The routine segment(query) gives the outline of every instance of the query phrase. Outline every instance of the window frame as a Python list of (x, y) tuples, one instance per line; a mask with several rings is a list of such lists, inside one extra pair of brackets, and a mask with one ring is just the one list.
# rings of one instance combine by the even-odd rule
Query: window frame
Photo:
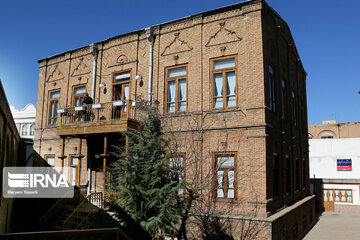
[[(273, 170), (273, 197), (274, 199), (278, 199), (280, 195), (280, 187), (281, 183), (280, 178), (281, 180), (280, 173), (280, 158), (278, 154), (277, 153), (273, 153)], [(278, 166), (277, 167), (277, 168), (274, 167)], [(276, 175), (276, 179), (275, 177)]]
[(282, 119), (287, 119), (287, 114), (288, 116), (287, 109), (288, 111), (287, 106), (287, 93), (286, 88), (287, 84), (284, 78), (283, 80), (282, 78), (281, 83), (281, 100), (282, 110), (281, 108)]
[(286, 154), (284, 158), (285, 160), (285, 192), (286, 195), (290, 195), (291, 193), (291, 183), (292, 185), (291, 178), (291, 172), (292, 170), (291, 165), (291, 161), (289, 156), (287, 155)]
[[(213, 188), (213, 201), (222, 202), (232, 202), (237, 200), (238, 199), (237, 178), (237, 152), (225, 151), (227, 152), (213, 152), (213, 175), (214, 173), (213, 185), (212, 190)], [(229, 169), (233, 169), (234, 173), (234, 184), (233, 182), (234, 188), (234, 198), (227, 198), (227, 190), (228, 176), (226, 173), (226, 178), (224, 175), (223, 182), (224, 197), (220, 198), (217, 197), (218, 174), (217, 176), (217, 174), (220, 169), (225, 169), (229, 172)], [(234, 164), (233, 168), (229, 167), (223, 167), (217, 168), (217, 158), (219, 157), (223, 157), (226, 156), (233, 156), (234, 158)], [(225, 172), (224, 170), (224, 174), (225, 176)]]
[[(84, 94), (87, 93), (87, 84), (81, 84), (77, 85), (73, 85), (72, 88), (72, 106), (75, 106), (75, 102), (77, 97), (81, 97), (79, 98), (83, 97), (84, 99)], [(75, 94), (75, 89), (80, 87), (84, 87), (85, 85), (85, 93), (83, 93)], [(82, 106), (82, 102), (81, 102), (79, 106)]]
[[(185, 152), (181, 152), (179, 153), (174, 153), (170, 155), (169, 160), (169, 166), (172, 170), (176, 171), (177, 169), (181, 175), (181, 179), (183, 182), (186, 176), (185, 164), (186, 160), (186, 154)], [(173, 158), (178, 158), (181, 157), (183, 159), (182, 166), (170, 166), (170, 159)], [(184, 189), (182, 189), (183, 193), (181, 194), (179, 193), (180, 196), (183, 196), (185, 194)]]
[[(268, 76), (269, 98), (269, 107), (271, 111), (275, 113), (276, 111), (276, 86), (275, 69), (273, 66), (273, 64), (269, 64), (268, 67), (268, 72), (269, 76)], [(272, 69), (272, 73), (270, 72), (270, 68)]]
[[(44, 158), (47, 163), (52, 167), (55, 167), (55, 162), (56, 164), (55, 159), (55, 154), (48, 154), (44, 155)], [(52, 165), (49, 164), (48, 161), (49, 158), (53, 158), (54, 160), (54, 164)]]
[[(115, 93), (114, 88), (119, 85), (129, 84), (129, 99), (131, 99), (131, 89), (132, 69), (126, 69), (121, 71), (115, 72), (113, 73), (112, 82), (112, 101), (115, 101)], [(120, 82), (116, 82), (116, 77), (117, 75), (126, 74), (124, 73), (129, 73), (130, 75), (129, 80), (122, 81)], [(123, 100), (122, 98), (121, 100)]]
[(29, 133), (30, 135), (28, 123), (22, 123), (21, 126), (20, 132), (21, 132), (20, 136), (30, 136)]
[[(55, 102), (57, 102), (59, 107), (59, 101), (61, 97), (61, 91), (60, 89), (53, 89), (55, 90), (50, 90), (48, 93), (48, 122), (47, 120), (48, 125), (52, 126), (57, 124), (57, 109), (56, 112), (56, 116), (55, 113), (55, 106), (52, 112), (51, 106), (52, 102), (54, 102), (54, 106), (56, 105)], [(51, 93), (53, 93), (54, 92), (59, 92), (59, 96), (60, 95), (58, 98), (51, 98)], [(54, 114), (54, 116), (52, 124), (50, 121), (52, 120), (51, 115), (53, 112)], [(54, 120), (55, 118), (56, 120), (55, 122)]]
[(291, 92), (292, 106), (293, 104), (292, 115), (293, 123), (296, 128), (298, 125), (298, 119), (296, 118), (298, 118), (297, 114), (298, 116), (297, 109), (297, 103), (296, 101), (297, 95), (295, 91), (296, 90), (292, 90)]
[[(351, 189), (332, 189), (333, 193), (333, 196), (334, 202), (343, 203), (353, 203), (353, 190)], [(339, 201), (334, 200), (336, 199), (335, 191), (338, 190), (339, 192)], [(351, 191), (351, 202), (349, 201), (347, 201), (348, 196), (347, 191)], [(341, 191), (345, 191), (345, 201), (342, 201), (341, 198), (342, 196)]]
[[(179, 65), (166, 67), (165, 70), (165, 113), (173, 114), (187, 112), (188, 110), (188, 63), (187, 63)], [(180, 79), (185, 79), (186, 83), (186, 101), (185, 99), (186, 105), (186, 110), (184, 111), (180, 111), (178, 110), (179, 104), (179, 91), (179, 80), (182, 80)], [(169, 112), (168, 105), (168, 83), (172, 81), (175, 81), (175, 111), (173, 112)], [(186, 70), (186, 75), (184, 75), (173, 77), (168, 77), (169, 70), (176, 69), (176, 68), (180, 68), (185, 66)]]
[[(30, 123), (29, 130), (29, 136), (34, 136), (35, 134), (35, 123)], [(33, 127), (33, 133), (32, 130), (32, 125)]]
[[(211, 89), (211, 109), (216, 110), (229, 109), (238, 107), (238, 92), (237, 63), (237, 55), (230, 55), (232, 56), (227, 56), (214, 58), (210, 59), (210, 69)], [(226, 90), (226, 74), (227, 72), (231, 72), (234, 71), (235, 73), (235, 106), (226, 107), (227, 103), (226, 97), (227, 99)], [(215, 103), (214, 88), (215, 90), (214, 75), (219, 73), (222, 73), (223, 83), (223, 106), (221, 107), (215, 108), (214, 103)], [(214, 62), (227, 59), (231, 59), (232, 57), (234, 60), (235, 66), (230, 68), (226, 68), (218, 70), (214, 70)]]

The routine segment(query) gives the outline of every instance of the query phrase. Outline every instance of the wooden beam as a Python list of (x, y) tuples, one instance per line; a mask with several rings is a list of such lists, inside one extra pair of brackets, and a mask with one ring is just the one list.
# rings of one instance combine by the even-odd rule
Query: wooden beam
[(130, 128), (136, 129), (139, 127), (139, 123), (135, 121), (131, 120), (118, 120), (120, 121), (101, 122), (93, 123), (71, 124), (73, 125), (59, 126), (57, 128), (57, 134), (60, 136), (72, 136), (89, 134), (104, 133), (109, 133), (125, 131), (129, 129)]

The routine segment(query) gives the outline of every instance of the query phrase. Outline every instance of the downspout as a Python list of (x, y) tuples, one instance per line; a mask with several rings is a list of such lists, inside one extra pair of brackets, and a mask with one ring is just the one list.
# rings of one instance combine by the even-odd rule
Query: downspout
[(148, 89), (148, 104), (151, 105), (152, 91), (152, 80), (153, 56), (153, 40), (154, 38), (153, 33), (153, 29), (150, 27), (146, 28), (145, 27), (146, 36), (149, 41), (149, 72)]
[(91, 97), (94, 101), (95, 94), (95, 90), (96, 76), (97, 59), (97, 53), (98, 53), (96, 45), (92, 44), (89, 45), (90, 49), (90, 52), (93, 56), (93, 69), (92, 86)]
[[(91, 97), (93, 100), (94, 102), (95, 98), (96, 75), (97, 61), (97, 57), (98, 51), (96, 45), (92, 44), (89, 45), (90, 51), (90, 52), (93, 56), (93, 68), (92, 72), (93, 72), (92, 82)], [(88, 155), (87, 160), (87, 184), (87, 196), (90, 195), (91, 189), (91, 160)], [(87, 142), (88, 144), (88, 141)], [(89, 151), (88, 152), (89, 154)]]

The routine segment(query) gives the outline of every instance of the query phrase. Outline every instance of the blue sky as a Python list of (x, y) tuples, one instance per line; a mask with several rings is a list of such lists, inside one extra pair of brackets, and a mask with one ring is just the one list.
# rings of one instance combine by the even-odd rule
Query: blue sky
[[(64, 0), (60, 1), (44, 0), (0, 0), (0, 78), (4, 86), (9, 102), (17, 108), (22, 108), (28, 103), (36, 104), (38, 77), (38, 67), (37, 60), (121, 34), (175, 19), (239, 2), (230, 0), (216, 0), (198, 1), (194, 0), (170, 1), (146, 1), (142, 0), (134, 1), (116, 1)], [(335, 119), (334, 112), (338, 122), (360, 121), (360, 96), (358, 92), (360, 88), (359, 74), (360, 64), (359, 58), (360, 52), (359, 42), (360, 38), (360, 17), (358, 13), (360, 6), (360, 1), (352, 0), (343, 1), (327, 0), (267, 0), (268, 4), (274, 8), (289, 25), (304, 66), (308, 74), (307, 80), (308, 112), (309, 124), (320, 123), (324, 120)]]

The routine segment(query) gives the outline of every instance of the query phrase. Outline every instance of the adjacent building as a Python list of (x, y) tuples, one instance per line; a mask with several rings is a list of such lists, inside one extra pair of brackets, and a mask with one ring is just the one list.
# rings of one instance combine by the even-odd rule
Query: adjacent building
[(360, 212), (360, 194), (359, 190), (360, 182), (360, 151), (358, 146), (360, 145), (360, 128), (359, 122), (341, 123), (337, 123), (334, 121), (325, 121), (321, 124), (309, 126), (309, 135), (314, 139), (309, 139), (309, 145), (311, 189), (317, 196), (317, 206), (319, 210), (342, 212)]
[[(173, 137), (176, 158), (180, 158), (186, 178), (204, 186), (202, 192), (211, 194), (211, 203), (218, 205), (215, 215), (233, 218), (234, 222), (247, 216), (256, 208), (256, 215), (251, 217), (267, 224), (263, 234), (266, 239), (299, 239), (307, 233), (314, 223), (315, 198), (310, 195), (309, 182), (307, 110), (306, 95), (306, 74), (287, 24), (264, 0), (252, 0), (202, 13), (121, 35), (96, 43), (39, 60), (39, 73), (34, 148), (51, 166), (68, 166), (72, 168), (71, 182), (88, 193), (104, 191), (104, 183), (107, 176), (111, 176), (108, 165), (115, 160), (109, 153), (116, 142), (125, 146), (127, 141), (120, 132), (139, 127), (139, 120), (144, 113), (147, 104), (157, 103), (164, 129)], [(93, 98), (93, 104), (82, 104), (86, 92)], [(231, 212), (224, 211), (231, 206)]]
[(19, 110), (14, 107), (15, 106), (10, 106), (11, 112), (17, 128), (20, 134), (21, 139), (22, 138), (33, 139), (35, 134), (35, 123), (36, 109), (34, 105), (32, 104), (27, 104), (23, 109)]
[(14, 200), (10, 198), (3, 198), (3, 168), (16, 166), (18, 162), (18, 158), (20, 137), (13, 119), (7, 99), (1, 81), (0, 82), (0, 195), (0, 233), (4, 233), (9, 232), (12, 230), (14, 219), (13, 220), (14, 212)]
[(328, 121), (323, 121), (322, 124), (317, 124), (309, 125), (309, 139), (322, 139), (343, 138), (356, 138), (360, 137), (360, 122), (355, 122), (337, 123), (336, 120), (326, 120)]

